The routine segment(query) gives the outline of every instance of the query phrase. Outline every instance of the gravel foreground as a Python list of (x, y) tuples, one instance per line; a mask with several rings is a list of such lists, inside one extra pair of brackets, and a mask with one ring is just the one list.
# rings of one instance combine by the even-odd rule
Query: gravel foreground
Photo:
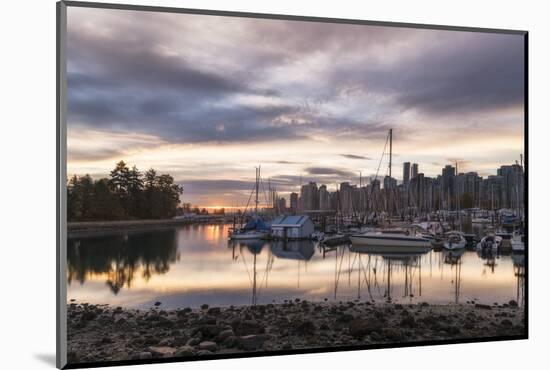
[(68, 363), (79, 363), (141, 359), (198, 356), (248, 352), (399, 343), (434, 340), (483, 338), (499, 336), (521, 336), (525, 334), (524, 311), (514, 300), (507, 304), (491, 306), (472, 302), (453, 305), (432, 305), (425, 303), (412, 305), (390, 304), (372, 304), (368, 302), (315, 303), (298, 300), (286, 303), (223, 308), (203, 306), (199, 309), (164, 310), (159, 307), (147, 310), (114, 308), (107, 305), (68, 304)]

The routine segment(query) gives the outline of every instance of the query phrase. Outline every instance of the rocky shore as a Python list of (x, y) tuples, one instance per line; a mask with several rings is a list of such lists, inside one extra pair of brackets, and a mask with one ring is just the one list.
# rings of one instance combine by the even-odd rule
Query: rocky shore
[(310, 302), (297, 299), (286, 303), (224, 308), (203, 306), (198, 309), (163, 310), (159, 301), (155, 309), (141, 310), (116, 308), (106, 305), (68, 304), (68, 363), (199, 356), (256, 351), (270, 351), (345, 346), (368, 345), (436, 340), (479, 338), (501, 336), (520, 336), (525, 333), (524, 310), (513, 301), (503, 305), (487, 305), (471, 302), (458, 305), (432, 305), (425, 303), (413, 305), (389, 304), (372, 304), (368, 302)]

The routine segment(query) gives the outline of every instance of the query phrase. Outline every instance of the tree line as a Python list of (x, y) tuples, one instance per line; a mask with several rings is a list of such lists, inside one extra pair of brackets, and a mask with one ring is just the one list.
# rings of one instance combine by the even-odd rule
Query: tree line
[(120, 220), (131, 219), (160, 219), (171, 218), (175, 216), (180, 202), (179, 196), (183, 193), (183, 188), (174, 182), (173, 177), (167, 174), (158, 175), (155, 169), (150, 169), (144, 173), (140, 172), (135, 165), (130, 170), (124, 161), (120, 161), (110, 173), (109, 178), (103, 178), (95, 180), (89, 175), (79, 176), (75, 175), (68, 179), (67, 190), (67, 215), (68, 221)]

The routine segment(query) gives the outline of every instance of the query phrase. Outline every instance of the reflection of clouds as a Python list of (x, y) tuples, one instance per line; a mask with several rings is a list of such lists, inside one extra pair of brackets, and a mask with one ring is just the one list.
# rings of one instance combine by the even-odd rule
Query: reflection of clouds
[[(158, 299), (168, 306), (211, 304), (249, 304), (253, 288), (250, 277), (254, 270), (254, 256), (256, 260), (258, 303), (270, 303), (273, 299), (280, 301), (293, 298), (351, 300), (357, 298), (359, 292), (360, 299), (384, 300), (390, 270), (391, 298), (397, 301), (448, 303), (453, 301), (458, 264), (445, 263), (445, 253), (433, 252), (411, 258), (395, 259), (377, 255), (351, 253), (345, 248), (339, 248), (337, 261), (335, 251), (327, 252), (324, 257), (317, 247), (311, 248), (310, 242), (288, 245), (285, 252), (284, 244), (276, 243), (273, 248), (265, 241), (251, 242), (251, 246), (238, 242), (234, 250), (227, 240), (228, 225), (196, 225), (178, 228), (174, 235), (175, 251), (167, 252), (167, 269), (161, 273), (152, 273), (148, 280), (143, 273), (142, 262), (136, 267), (130, 287), (126, 286), (115, 295), (104, 285), (108, 275), (103, 269), (112, 264), (99, 263), (100, 269), (91, 270), (101, 258), (94, 260), (95, 253), (81, 256), (69, 264), (74, 267), (77, 260), (93, 272), (86, 274), (82, 284), (69, 284), (67, 297), (85, 301), (138, 306)], [(493, 273), (482, 273), (488, 268), (475, 252), (465, 251), (460, 257), (460, 302), (477, 298), (482, 302), (506, 302), (517, 297), (516, 256), (500, 256)], [(151, 238), (157, 241), (148, 259), (163, 261), (163, 257), (154, 257), (161, 245), (158, 238)], [(337, 294), (334, 299), (335, 276), (338, 276)], [(179, 254), (179, 259), (173, 259), (174, 253)], [(122, 254), (118, 258), (129, 259)]]

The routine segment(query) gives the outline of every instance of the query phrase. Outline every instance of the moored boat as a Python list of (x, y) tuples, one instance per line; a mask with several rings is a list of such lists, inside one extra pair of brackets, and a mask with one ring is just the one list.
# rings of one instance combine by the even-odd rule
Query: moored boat
[(491, 220), (491, 219), (484, 217), (475, 217), (477, 218), (472, 218), (471, 222), (474, 224), (485, 224), (493, 222)]
[(511, 245), (513, 253), (519, 253), (524, 252), (525, 248), (525, 244), (524, 235), (519, 232), (515, 231), (517, 232), (514, 232), (512, 237), (510, 240)]
[(270, 234), (269, 231), (253, 230), (237, 230), (230, 234), (230, 239), (235, 240), (241, 240), (260, 239), (264, 239), (268, 238)]
[(494, 252), (498, 251), (502, 242), (502, 237), (498, 236), (493, 233), (489, 233), (489, 234), (482, 238), (480, 242), (477, 244), (476, 249), (482, 251), (489, 251)]
[(383, 247), (408, 247), (431, 248), (431, 241), (428, 239), (420, 236), (396, 233), (370, 232), (366, 232), (361, 234), (355, 234), (350, 236), (351, 245), (371, 245)]
[(444, 248), (449, 250), (464, 249), (466, 246), (466, 240), (461, 232), (456, 231), (453, 231), (446, 233), (446, 236), (445, 241), (443, 245)]
[(368, 245), (352, 245), (349, 250), (356, 253), (378, 254), (388, 258), (418, 256), (427, 253), (432, 250), (431, 246), (408, 246)]

